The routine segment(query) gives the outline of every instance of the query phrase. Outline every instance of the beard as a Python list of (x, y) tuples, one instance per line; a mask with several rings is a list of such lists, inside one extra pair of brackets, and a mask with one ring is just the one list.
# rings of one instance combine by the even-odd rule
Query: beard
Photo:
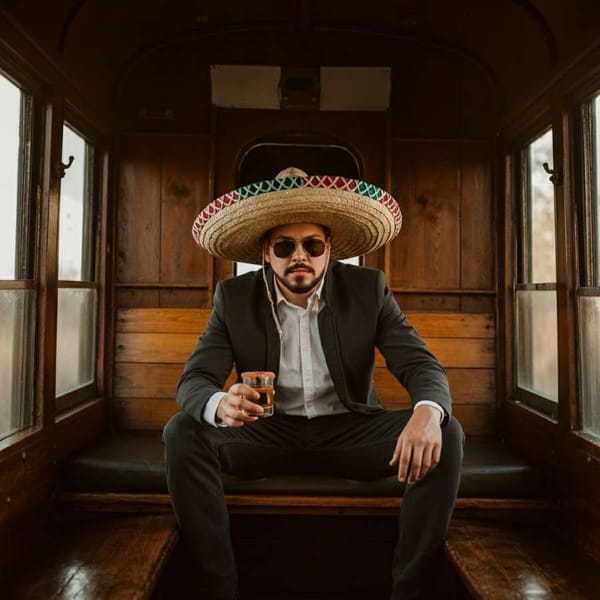
[[(325, 269), (317, 278), (315, 275), (315, 270), (309, 265), (299, 263), (286, 268), (283, 276), (282, 276), (275, 272), (275, 276), (280, 283), (287, 289), (292, 292), (298, 294), (304, 294), (309, 292), (318, 286), (324, 275)], [(294, 277), (293, 272), (299, 269), (304, 269), (309, 273), (303, 273)], [(291, 280), (286, 277), (290, 275), (292, 275)]]

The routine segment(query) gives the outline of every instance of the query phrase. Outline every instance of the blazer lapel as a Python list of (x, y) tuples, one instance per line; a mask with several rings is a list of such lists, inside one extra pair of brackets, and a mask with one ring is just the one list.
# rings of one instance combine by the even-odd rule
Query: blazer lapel
[(336, 327), (334, 316), (328, 301), (325, 306), (319, 313), (318, 319), (321, 341), (330, 375), (334, 384), (336, 392), (340, 401), (345, 405), (347, 405), (348, 394), (346, 382), (344, 377)]

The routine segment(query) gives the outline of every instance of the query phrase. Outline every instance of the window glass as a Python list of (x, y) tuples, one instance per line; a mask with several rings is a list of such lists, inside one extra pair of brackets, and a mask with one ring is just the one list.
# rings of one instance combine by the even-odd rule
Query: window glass
[(522, 193), (521, 201), (522, 231), (519, 248), (522, 270), (516, 292), (516, 328), (515, 345), (517, 387), (527, 393), (519, 393), (521, 400), (550, 415), (555, 416), (558, 399), (558, 341), (556, 291), (556, 259), (554, 191), (550, 176), (544, 167), (545, 162), (550, 170), (553, 164), (552, 143), (552, 131), (550, 130), (534, 140), (521, 154), (522, 164), (521, 173), (526, 174), (526, 179), (521, 187)]
[(0, 439), (31, 426), (33, 422), (33, 391), (32, 382), (33, 328), (31, 324), (33, 308), (33, 290), (0, 290)]
[(92, 289), (82, 289), (64, 288), (58, 290), (57, 350), (56, 395), (60, 396), (79, 388), (94, 382), (95, 351), (96, 291)]
[(550, 130), (533, 142), (529, 147), (529, 197), (528, 201), (529, 219), (529, 282), (541, 283), (546, 282), (555, 282), (556, 278), (554, 190), (548, 174), (543, 167), (543, 163), (553, 166), (552, 147), (552, 131)]
[(94, 200), (93, 189), (93, 146), (66, 124), (63, 128), (63, 163), (69, 165), (61, 182), (59, 221), (59, 232), (57, 326), (56, 355), (56, 384), (57, 412), (63, 411), (86, 399), (86, 393), (74, 395), (70, 393), (95, 383), (97, 308), (97, 288), (93, 274), (94, 221), (92, 217)]
[(593, 269), (585, 275), (586, 287), (579, 292), (578, 311), (579, 328), (578, 345), (578, 363), (580, 379), (580, 404), (581, 422), (583, 431), (600, 439), (600, 128), (599, 124), (600, 112), (600, 95), (596, 95), (587, 108), (592, 119), (584, 119), (584, 126), (589, 129), (583, 133), (587, 142), (584, 146), (586, 153), (592, 153), (586, 157), (585, 164), (590, 165), (593, 171), (591, 177), (585, 176), (585, 201), (588, 205), (584, 213), (585, 220), (582, 234), (586, 240), (584, 257), (582, 261), (584, 265), (594, 265)]
[(520, 388), (548, 399), (554, 402), (558, 402), (558, 360), (557, 356), (556, 295), (555, 291), (545, 291), (535, 290), (531, 291), (519, 290), (517, 294), (517, 381)]
[(0, 151), (0, 196), (2, 208), (2, 217), (0, 221), (0, 279), (14, 279), (16, 275), (17, 221), (19, 198), (19, 171), (21, 120), (21, 93), (19, 89), (0, 75)]
[(87, 155), (87, 142), (66, 125), (63, 129), (63, 163), (68, 165), (69, 157), (73, 157), (72, 165), (67, 169), (61, 183), (59, 237), (59, 261), (58, 278), (62, 280), (72, 280), (81, 281), (84, 277), (84, 251), (87, 233), (84, 220), (87, 214), (86, 208), (88, 180)]
[(27, 250), (30, 240), (28, 182), (30, 177), (27, 153), (30, 143), (31, 99), (0, 74), (0, 204), (2, 211), (0, 222), (0, 439), (31, 426), (33, 422), (33, 355), (35, 294), (32, 281), (23, 278), (27, 276)]
[(596, 436), (600, 437), (600, 290), (597, 297), (583, 297), (579, 298), (580, 328), (579, 334), (580, 346), (580, 359), (581, 387), (580, 391), (582, 402), (582, 422), (583, 430)]
[(594, 158), (593, 162), (594, 168), (594, 188), (592, 196), (594, 205), (592, 213), (595, 222), (594, 238), (595, 258), (594, 262), (595, 264), (595, 285), (600, 287), (600, 127), (599, 123), (600, 115), (600, 94), (594, 100), (592, 105), (593, 123), (593, 145)]

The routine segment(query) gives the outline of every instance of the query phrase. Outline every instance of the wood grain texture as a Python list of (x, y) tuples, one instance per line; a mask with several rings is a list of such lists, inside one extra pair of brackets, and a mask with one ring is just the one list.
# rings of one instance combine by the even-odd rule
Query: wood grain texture
[[(259, 494), (225, 494), (229, 513), (292, 514), (380, 514), (389, 510), (396, 515), (402, 503), (402, 498), (394, 497), (320, 496), (291, 496)], [(62, 492), (60, 499), (61, 503), (81, 512), (109, 513), (113, 512), (158, 513), (172, 513), (170, 494), (113, 493), (109, 492)], [(551, 518), (557, 508), (556, 503), (549, 499), (458, 498), (456, 502), (455, 511), (462, 514), (478, 511), (505, 517), (508, 513), (513, 519), (519, 517), (528, 521), (534, 512), (545, 518)]]
[(474, 599), (505, 600), (516, 598), (544, 598), (577, 600), (598, 598), (600, 587), (600, 566), (571, 548), (553, 535), (549, 527), (533, 527), (522, 524), (512, 525), (503, 522), (454, 519), (445, 545), (447, 554)]
[[(177, 410), (174, 400), (176, 384), (185, 363), (207, 323), (211, 309), (123, 308), (117, 312), (114, 391), (112, 414), (116, 426), (121, 429), (160, 430)], [(425, 312), (415, 312), (408, 315), (410, 322), (420, 331), (432, 351), (446, 367), (454, 403), (454, 412), (469, 435), (488, 435), (495, 432), (497, 425), (495, 405), (496, 398), (495, 375), (495, 324), (492, 314), (477, 314)], [(406, 408), (410, 406), (408, 394), (387, 369), (382, 355), (376, 350), (374, 380), (384, 407), (393, 408)], [(233, 383), (236, 372), (232, 372), (225, 389)]]
[(61, 519), (47, 543), (40, 545), (38, 554), (30, 556), (25, 568), (19, 570), (18, 574), (3, 585), (3, 598), (16, 600), (50, 598), (57, 600), (71, 600), (75, 598), (82, 600), (146, 599), (150, 598), (158, 577), (178, 539), (178, 532), (173, 515), (137, 515), (73, 515)]

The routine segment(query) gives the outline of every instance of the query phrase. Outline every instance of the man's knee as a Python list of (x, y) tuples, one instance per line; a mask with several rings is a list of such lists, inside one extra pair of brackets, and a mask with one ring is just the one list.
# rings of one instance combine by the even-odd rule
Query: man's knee
[(465, 438), (463, 430), (459, 422), (454, 417), (450, 417), (448, 422), (442, 431), (442, 457), (449, 459), (453, 462), (458, 461), (459, 465), (462, 462), (464, 442)]
[(195, 421), (192, 417), (183, 412), (178, 412), (168, 421), (163, 430), (163, 440), (167, 461), (171, 462), (175, 460), (180, 456), (184, 457), (189, 454), (191, 447), (197, 445), (199, 441), (199, 437), (198, 433), (201, 425)]

